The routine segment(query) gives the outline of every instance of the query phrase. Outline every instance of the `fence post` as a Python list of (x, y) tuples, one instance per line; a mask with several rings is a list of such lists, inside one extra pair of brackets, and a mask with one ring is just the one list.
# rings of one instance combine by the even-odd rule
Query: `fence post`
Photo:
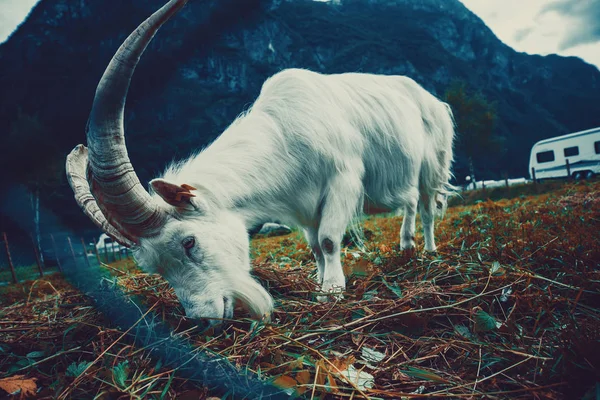
[[(112, 248), (114, 260), (117, 261), (117, 257), (120, 262), (121, 258), (119, 246), (119, 244), (114, 241), (112, 243)], [(116, 256), (115, 253), (115, 244), (116, 246)], [(117, 256), (118, 254), (118, 258)]]
[(13, 282), (14, 284), (18, 283), (17, 279), (16, 274), (10, 253), (6, 232), (3, 232), (3, 240), (5, 244), (7, 256), (9, 267), (11, 271)]
[(94, 244), (94, 250), (99, 266), (101, 263), (101, 259), (96, 244)]
[(571, 171), (569, 159), (567, 157), (566, 161), (567, 175), (567, 179), (571, 179)]
[(50, 235), (53, 247), (55, 257), (56, 257), (57, 264), (60, 272), (63, 272), (62, 266), (60, 260), (59, 254), (58, 253), (56, 243), (53, 234)]
[(86, 262), (88, 267), (91, 268), (91, 265), (88, 256), (87, 249), (85, 245), (84, 239), (81, 236), (80, 239), (84, 255)]
[(537, 184), (537, 180), (536, 176), (535, 167), (532, 167), (531, 170), (532, 174), (532, 178), (534, 185)]
[(40, 277), (43, 277), (44, 274), (40, 258), (38, 250), (37, 244), (33, 236), (34, 235), (30, 235), (32, 242), (36, 259), (37, 266), (39, 271)]
[(507, 188), (509, 187), (508, 177), (508, 174), (505, 174), (504, 177), (506, 189)]
[(108, 254), (107, 245), (105, 241), (104, 244), (104, 248), (103, 246), (105, 258), (105, 263), (107, 264), (109, 263)]
[(72, 243), (72, 242), (69, 236), (67, 238), (71, 252), (75, 265), (76, 267), (77, 265), (77, 261), (76, 257)]

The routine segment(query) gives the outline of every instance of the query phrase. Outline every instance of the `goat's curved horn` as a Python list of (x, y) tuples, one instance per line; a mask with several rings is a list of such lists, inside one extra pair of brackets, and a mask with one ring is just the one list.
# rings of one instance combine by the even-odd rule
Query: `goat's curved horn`
[(88, 170), (88, 151), (86, 147), (80, 144), (74, 148), (67, 157), (66, 164), (66, 173), (68, 181), (74, 192), (76, 201), (85, 213), (96, 225), (110, 236), (114, 240), (127, 247), (134, 247), (135, 238), (127, 238), (113, 226), (109, 223), (105, 216), (99, 208), (97, 203), (91, 192), (87, 178)]
[(131, 164), (125, 143), (123, 115), (126, 98), (132, 75), (139, 60), (146, 47), (162, 24), (183, 7), (188, 0), (171, 0), (142, 23), (122, 44), (106, 69), (98, 85), (86, 130), (89, 150), (89, 174), (90, 188), (100, 209), (110, 224), (125, 236), (136, 238), (154, 236), (159, 232), (165, 221), (166, 217), (140, 182)]

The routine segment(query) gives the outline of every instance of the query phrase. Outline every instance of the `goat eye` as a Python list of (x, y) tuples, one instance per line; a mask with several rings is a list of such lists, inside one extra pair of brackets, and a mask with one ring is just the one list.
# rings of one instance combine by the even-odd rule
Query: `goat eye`
[(195, 238), (193, 237), (188, 237), (184, 239), (183, 238), (182, 244), (184, 248), (188, 250), (194, 247), (195, 243)]

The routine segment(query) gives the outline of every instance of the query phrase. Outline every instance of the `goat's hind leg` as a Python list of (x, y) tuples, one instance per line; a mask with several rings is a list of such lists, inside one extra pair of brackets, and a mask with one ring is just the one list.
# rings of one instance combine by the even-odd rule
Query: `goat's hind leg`
[[(340, 252), (342, 239), (347, 227), (357, 212), (359, 203), (362, 199), (363, 189), (360, 174), (349, 172), (337, 174), (331, 181), (321, 209), (321, 219), (318, 231), (318, 240), (324, 259), (324, 265), (321, 290), (326, 293), (332, 293), (341, 294), (345, 289), (345, 277), (343, 271)], [(327, 296), (318, 296), (318, 301), (327, 301)]]
[(404, 214), (400, 231), (400, 246), (402, 250), (413, 250), (415, 247), (415, 235), (416, 215), (419, 195), (417, 189), (415, 188), (405, 197)]
[(423, 231), (425, 244), (425, 250), (432, 252), (436, 251), (436, 247), (434, 235), (434, 218), (436, 206), (435, 195), (424, 192), (421, 192), (419, 204), (419, 210), (423, 227)]

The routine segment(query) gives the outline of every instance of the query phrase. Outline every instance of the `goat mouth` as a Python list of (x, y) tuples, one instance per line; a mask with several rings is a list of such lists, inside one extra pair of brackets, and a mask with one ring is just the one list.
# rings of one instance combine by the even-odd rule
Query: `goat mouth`
[(248, 311), (253, 319), (268, 319), (273, 309), (273, 299), (263, 286), (258, 283), (249, 273), (244, 279), (240, 279), (240, 277), (231, 281), (235, 284), (230, 288), (232, 297), (239, 301), (242, 307), (247, 311)]
[(220, 335), (228, 325), (225, 319), (205, 318), (198, 319), (193, 319), (193, 323), (195, 326), (193, 330), (201, 334), (206, 334), (214, 336)]
[(230, 297), (223, 296), (223, 302), (224, 306), (223, 313), (220, 318), (208, 318), (204, 317), (194, 318), (195, 317), (189, 318), (199, 332), (204, 333), (211, 330), (216, 335), (221, 334), (231, 324), (234, 314), (234, 310), (235, 300)]

